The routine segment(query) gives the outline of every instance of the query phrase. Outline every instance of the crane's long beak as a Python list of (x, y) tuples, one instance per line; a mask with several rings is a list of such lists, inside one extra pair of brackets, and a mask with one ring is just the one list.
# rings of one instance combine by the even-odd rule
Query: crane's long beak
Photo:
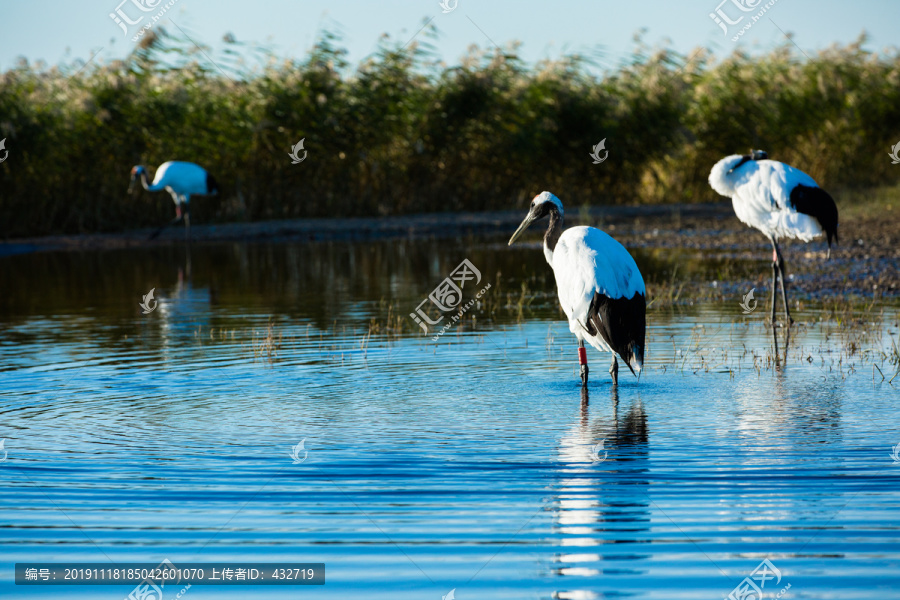
[(128, 189), (127, 193), (131, 194), (133, 191), (135, 185), (136, 177), (132, 176)]
[(530, 225), (536, 218), (530, 212), (522, 222), (518, 228), (511, 237), (507, 245), (512, 245), (515, 241)]

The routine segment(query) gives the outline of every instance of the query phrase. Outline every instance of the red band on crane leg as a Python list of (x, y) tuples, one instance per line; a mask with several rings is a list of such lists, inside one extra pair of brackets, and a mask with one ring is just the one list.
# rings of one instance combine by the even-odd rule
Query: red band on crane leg
[(578, 348), (579, 364), (582, 365), (587, 365), (586, 348), (582, 347), (581, 347)]

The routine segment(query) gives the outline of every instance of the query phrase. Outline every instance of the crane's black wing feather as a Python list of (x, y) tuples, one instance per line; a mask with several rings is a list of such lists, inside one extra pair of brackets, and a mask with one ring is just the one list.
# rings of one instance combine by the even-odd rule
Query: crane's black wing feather
[(600, 334), (603, 340), (618, 354), (623, 358), (633, 373), (632, 362), (636, 361), (638, 365), (643, 366), (646, 323), (646, 303), (644, 294), (637, 293), (631, 298), (611, 298), (596, 292), (590, 304), (585, 329), (592, 335)]
[(837, 228), (838, 224), (838, 210), (832, 197), (822, 189), (816, 186), (810, 186), (799, 184), (791, 190), (789, 199), (794, 208), (800, 213), (814, 217), (826, 233), (828, 245), (832, 246), (832, 241), (837, 242), (838, 238)]

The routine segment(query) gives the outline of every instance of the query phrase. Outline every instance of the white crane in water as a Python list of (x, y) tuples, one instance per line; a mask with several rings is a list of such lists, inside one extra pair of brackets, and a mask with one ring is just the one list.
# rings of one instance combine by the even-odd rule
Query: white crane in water
[(144, 189), (151, 191), (168, 191), (172, 197), (175, 204), (176, 212), (176, 218), (156, 230), (148, 239), (154, 239), (168, 226), (184, 220), (186, 237), (190, 238), (190, 212), (189, 203), (191, 195), (213, 195), (218, 193), (218, 185), (214, 178), (204, 169), (198, 165), (190, 162), (168, 161), (159, 166), (155, 174), (152, 184), (148, 184), (148, 176), (146, 168), (140, 164), (131, 169), (131, 182), (129, 188), (129, 193), (133, 190), (135, 182), (139, 177)]
[(554, 194), (545, 191), (535, 197), (524, 220), (509, 240), (509, 246), (536, 220), (549, 216), (549, 224), (543, 242), (545, 258), (554, 271), (560, 303), (569, 321), (570, 330), (577, 338), (582, 384), (587, 386), (588, 376), (585, 340), (598, 350), (612, 352), (612, 363), (609, 371), (616, 386), (618, 369), (617, 355), (623, 359), (633, 374), (642, 369), (645, 347), (646, 313), (645, 288), (642, 276), (633, 258), (621, 244), (599, 229), (583, 226), (573, 227), (563, 231), (563, 204)]
[(710, 172), (709, 183), (717, 193), (731, 198), (736, 215), (742, 222), (760, 231), (769, 239), (773, 246), (771, 310), (771, 321), (775, 324), (777, 280), (781, 280), (781, 293), (788, 326), (793, 323), (786, 298), (784, 262), (778, 243), (778, 239), (791, 238), (808, 242), (824, 234), (827, 238), (829, 259), (832, 241), (837, 242), (838, 211), (834, 201), (809, 175), (786, 164), (768, 159), (767, 152), (756, 150), (747, 155), (731, 155), (717, 162)]

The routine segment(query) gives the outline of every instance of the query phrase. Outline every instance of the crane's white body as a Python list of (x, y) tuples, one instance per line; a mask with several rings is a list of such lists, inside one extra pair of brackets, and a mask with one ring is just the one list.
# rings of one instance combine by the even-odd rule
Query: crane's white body
[(742, 222), (760, 231), (770, 239), (775, 240), (789, 238), (798, 239), (807, 242), (825, 234), (824, 229), (815, 217), (798, 212), (790, 200), (791, 192), (799, 185), (817, 188), (817, 183), (806, 173), (783, 163), (771, 160), (752, 160), (729, 172), (741, 159), (742, 155), (731, 155), (721, 160), (712, 168), (709, 178), (710, 185), (719, 194), (731, 198), (736, 215)]
[[(592, 227), (578, 226), (565, 230), (561, 235), (554, 250), (544, 247), (546, 258), (553, 270), (557, 284), (559, 301), (568, 319), (570, 331), (580, 340), (585, 340), (599, 351), (614, 352), (601, 335), (590, 335), (585, 327), (594, 295), (598, 293), (612, 299), (631, 298), (636, 294), (645, 295), (645, 285), (641, 274), (633, 258), (621, 244), (603, 231)], [(630, 364), (637, 372), (642, 366), (637, 360)]]
[(168, 161), (159, 166), (155, 174), (152, 184), (144, 186), (149, 191), (168, 191), (176, 205), (180, 203), (187, 204), (192, 194), (205, 194), (209, 192), (207, 184), (208, 180), (208, 174), (206, 170), (194, 163), (177, 161)]

